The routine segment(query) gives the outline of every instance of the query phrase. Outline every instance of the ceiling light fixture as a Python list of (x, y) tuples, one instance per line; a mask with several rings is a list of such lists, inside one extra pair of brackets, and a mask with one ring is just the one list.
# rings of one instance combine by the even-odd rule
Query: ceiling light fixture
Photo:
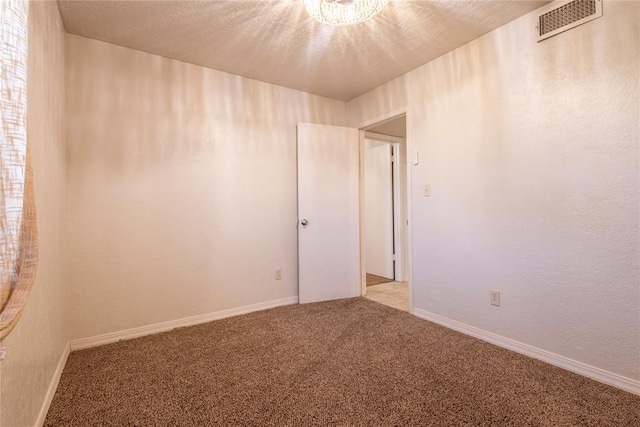
[(378, 13), (385, 7), (389, 0), (303, 0), (304, 6), (313, 18), (322, 23), (335, 26), (343, 26), (356, 24), (368, 20)]

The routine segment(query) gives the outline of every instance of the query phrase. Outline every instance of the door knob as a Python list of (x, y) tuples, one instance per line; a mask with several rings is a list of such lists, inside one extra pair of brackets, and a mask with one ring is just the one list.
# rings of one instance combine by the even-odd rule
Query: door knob
[(306, 226), (310, 223), (309, 222), (307, 219), (302, 219), (301, 221), (301, 225)]

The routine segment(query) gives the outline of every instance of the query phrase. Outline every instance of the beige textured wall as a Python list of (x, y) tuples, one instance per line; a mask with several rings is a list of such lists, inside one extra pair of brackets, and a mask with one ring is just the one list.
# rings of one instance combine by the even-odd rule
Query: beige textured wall
[[(70, 276), (72, 280), (72, 338), (78, 339), (297, 295), (296, 178), (296, 123), (302, 121), (340, 125), (346, 121), (346, 104), (82, 37), (67, 35), (67, 107), (68, 119)], [(284, 279), (275, 282), (273, 270), (281, 266)]]
[(32, 426), (36, 421), (57, 366), (69, 340), (68, 327), (68, 291), (66, 237), (67, 208), (66, 203), (66, 167), (64, 137), (64, 33), (56, 2), (32, 1), (30, 5), (29, 24), (28, 95), (28, 130), (34, 164), (36, 197), (40, 245), (40, 262), (33, 290), (22, 317), (17, 326), (1, 344), (7, 349), (7, 358), (0, 363), (0, 425), (4, 427)]
[[(640, 2), (604, 2), (604, 17), (537, 44), (534, 37), (535, 17), (532, 13), (348, 103), (351, 125), (360, 126), (402, 107), (408, 111), (408, 143), (420, 153), (420, 164), (412, 168), (412, 223), (414, 296), (415, 308), (454, 320), (636, 380), (640, 379), (639, 167)], [(502, 307), (489, 306), (489, 289), (502, 291)], [(422, 197), (422, 185), (431, 184), (431, 198)]]

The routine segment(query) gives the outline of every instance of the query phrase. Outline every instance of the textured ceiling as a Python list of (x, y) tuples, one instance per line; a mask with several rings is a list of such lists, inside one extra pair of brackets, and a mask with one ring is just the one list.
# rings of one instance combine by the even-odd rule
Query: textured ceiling
[(58, 1), (62, 17), (67, 32), (287, 87), (346, 101), (356, 97), (543, 5), (547, 1), (529, 1), (393, 0), (375, 19), (350, 27), (331, 27), (316, 22), (307, 14), (301, 0), (163, 1), (75, 1)]

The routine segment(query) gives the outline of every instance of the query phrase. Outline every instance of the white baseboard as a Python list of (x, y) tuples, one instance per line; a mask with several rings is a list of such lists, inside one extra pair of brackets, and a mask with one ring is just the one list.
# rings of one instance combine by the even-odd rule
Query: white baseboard
[(71, 341), (70, 345), (71, 351), (83, 349), (115, 342), (122, 340), (126, 340), (170, 330), (180, 327), (191, 326), (225, 318), (263, 310), (280, 306), (289, 305), (298, 303), (298, 296), (276, 300), (253, 304), (206, 314), (149, 325), (130, 329)]
[(35, 424), (35, 427), (42, 427), (45, 421), (47, 414), (56, 391), (65, 365), (70, 352), (70, 346), (68, 342), (60, 358), (57, 366), (46, 393), (44, 401)]
[(438, 324), (465, 334), (513, 351), (542, 361), (567, 370), (638, 395), (640, 395), (640, 381), (631, 379), (572, 359), (513, 340), (483, 330), (421, 309), (414, 308), (413, 314), (418, 317)]

